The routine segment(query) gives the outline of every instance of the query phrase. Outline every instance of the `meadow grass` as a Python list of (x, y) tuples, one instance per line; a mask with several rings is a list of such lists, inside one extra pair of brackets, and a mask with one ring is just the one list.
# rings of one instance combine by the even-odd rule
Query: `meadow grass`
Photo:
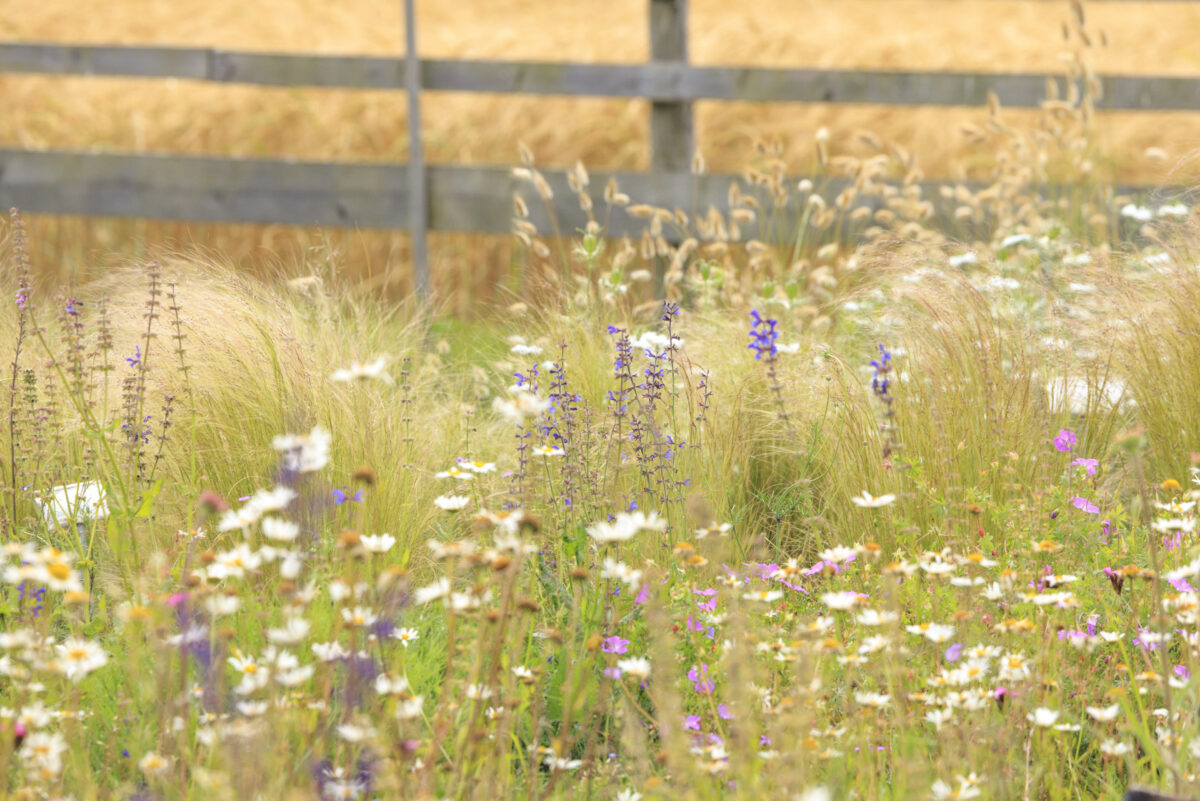
[[(2, 434), (5, 537), (1, 772), (19, 797), (490, 797), (1117, 798), (1130, 781), (1195, 792), (1196, 572), (1192, 546), (1197, 425), (1190, 398), (1199, 372), (1189, 320), (1199, 289), (1191, 208), (1112, 210), (1114, 240), (1095, 245), (1030, 195), (1027, 204), (980, 205), (996, 234), (966, 254), (938, 232), (939, 217), (895, 210), (853, 246), (823, 237), (859, 202), (805, 202), (812, 216), (772, 245), (721, 241), (717, 219), (694, 245), (668, 246), (664, 304), (621, 246), (589, 235), (574, 243), (575, 258), (502, 316), (469, 323), (352, 288), (311, 262), (312, 274), (247, 277), (217, 259), (184, 256), (114, 269), (105, 279), (61, 290), (37, 279), (18, 217), (8, 225), (4, 280), (17, 297), (0, 333), (13, 356)], [(54, 486), (100, 481), (108, 510), (77, 525), (39, 512)], [(802, 239), (811, 262), (784, 266)], [(860, 180), (863, 198), (886, 184)]]
[[(531, 227), (524, 212), (545, 190), (531, 155), (520, 172), (512, 248), (527, 280), (488, 312), (464, 319), (449, 305), (397, 303), (377, 284), (345, 281), (336, 245), (247, 274), (234, 259), (192, 251), (108, 263), (101, 277), (60, 284), (15, 212), (4, 228), (2, 346), (7, 353), (0, 446), (0, 788), (16, 798), (800, 798), (1119, 798), (1131, 782), (1198, 794), (1196, 528), (1200, 478), (1197, 208), (1176, 198), (1134, 203), (1095, 178), (1093, 97), (1047, 106), (1031, 135), (995, 107), (985, 113), (996, 165), (984, 190), (949, 185), (936, 198), (922, 195), (913, 158), (890, 147), (852, 156), (823, 134), (811, 142), (819, 178), (796, 186), (770, 147), (730, 192), (730, 210), (698, 216), (643, 205), (576, 169), (572, 184), (588, 220), (570, 240)], [(102, 488), (103, 500), (54, 512), (54, 489), (79, 484)], [(641, 239), (605, 240), (602, 224), (618, 211), (645, 221)], [(1043, 187), (1054, 177), (1082, 178), (1071, 196), (1046, 197)]]

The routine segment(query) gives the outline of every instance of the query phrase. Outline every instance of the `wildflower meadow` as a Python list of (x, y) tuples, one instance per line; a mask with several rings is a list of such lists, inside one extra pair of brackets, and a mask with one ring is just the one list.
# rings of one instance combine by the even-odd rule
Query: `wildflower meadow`
[[(576, 166), (571, 184), (588, 222), (539, 232), (527, 212), (549, 192), (531, 152), (515, 176), (514, 229), (525, 276), (496, 308), (470, 317), (340, 280), (324, 254), (253, 277), (211, 253), (128, 260), (74, 285), (49, 280), (16, 209), (2, 226), (0, 345), (6, 354), (0, 444), (0, 795), (21, 799), (602, 799), (1118, 799), (1134, 784), (1200, 797), (1200, 571), (1196, 503), (1200, 496), (1200, 210), (1184, 193), (1126, 196), (1094, 178), (1094, 120), (1086, 85), (1079, 102), (1048, 104), (1031, 132), (990, 109), (995, 163), (988, 186), (950, 185), (924, 196), (911, 155), (891, 148), (864, 157), (824, 132), (805, 142), (817, 177), (793, 181), (770, 151), (730, 188), (729, 213), (648, 207)], [(642, 238), (605, 236), (616, 214), (644, 223)]]

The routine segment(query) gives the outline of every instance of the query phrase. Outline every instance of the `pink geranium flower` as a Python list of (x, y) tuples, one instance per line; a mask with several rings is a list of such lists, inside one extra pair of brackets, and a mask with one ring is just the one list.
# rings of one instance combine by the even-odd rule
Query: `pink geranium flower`
[(1052, 441), (1058, 452), (1067, 452), (1072, 450), (1077, 441), (1076, 435), (1068, 429), (1060, 429), (1057, 436)]
[(1099, 508), (1093, 504), (1088, 499), (1077, 496), (1072, 499), (1072, 505), (1076, 508), (1090, 514), (1099, 514)]

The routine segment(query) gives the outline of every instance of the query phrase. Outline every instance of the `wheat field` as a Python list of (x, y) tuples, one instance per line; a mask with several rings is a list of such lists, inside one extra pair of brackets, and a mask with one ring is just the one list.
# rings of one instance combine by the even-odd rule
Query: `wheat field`
[[(0, 121), (0, 146), (394, 162), (407, 158), (405, 96), (401, 93), (201, 85), (185, 81), (0, 76), (7, 107)], [(1034, 0), (766, 0), (741, 7), (703, 0), (690, 4), (690, 59), (699, 65), (1060, 72), (1068, 5)], [(400, 54), (404, 37), (400, 3), (369, 0), (339, 3), (121, 2), (81, 15), (75, 2), (53, 0), (32, 6), (7, 0), (0, 4), (0, 22), (8, 40), (175, 45), (315, 53)], [(648, 103), (641, 101), (427, 93), (423, 105), (427, 155), (433, 163), (512, 164), (523, 141), (543, 165), (640, 170), (648, 167)], [(754, 162), (759, 141), (778, 146), (789, 169), (799, 173), (812, 169), (812, 135), (827, 128), (835, 151), (854, 152), (855, 135), (867, 131), (912, 153), (926, 176), (955, 178), (987, 172), (992, 150), (971, 145), (960, 128), (986, 120), (986, 109), (698, 102), (696, 143), (711, 170), (737, 172)], [(407, 238), (387, 232), (318, 231), (281, 226), (229, 226), (34, 217), (29, 220), (45, 259), (64, 277), (85, 278), (94, 272), (96, 253), (118, 251), (135, 258), (179, 247), (213, 248), (247, 265), (279, 259), (300, 273), (315, 256), (373, 284), (406, 272)], [(419, 50), (427, 57), (636, 62), (649, 58), (645, 2), (418, 2)], [(1088, 6), (1089, 27), (1102, 35), (1085, 54), (1092, 68), (1102, 73), (1188, 75), (1200, 68), (1194, 42), (1200, 33), (1200, 10), (1181, 2), (1104, 2)], [(1194, 178), (1195, 115), (1101, 112), (1094, 134), (1100, 168), (1115, 180), (1153, 184)], [(486, 300), (514, 257), (506, 237), (438, 235), (433, 238), (435, 282), (444, 295), (466, 286)], [(1006, 111), (1008, 124), (1032, 126), (1036, 111)]]

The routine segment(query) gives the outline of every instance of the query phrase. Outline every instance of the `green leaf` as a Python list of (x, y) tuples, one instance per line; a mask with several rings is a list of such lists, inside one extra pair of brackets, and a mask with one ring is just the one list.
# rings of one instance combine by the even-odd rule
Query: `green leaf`
[(120, 421), (115, 421), (105, 428), (89, 429), (84, 429), (82, 432), (84, 436), (92, 439), (103, 440), (115, 433), (119, 429)]
[(142, 497), (141, 502), (135, 513), (137, 517), (150, 518), (155, 499), (162, 489), (164, 479), (160, 478), (150, 487)]

